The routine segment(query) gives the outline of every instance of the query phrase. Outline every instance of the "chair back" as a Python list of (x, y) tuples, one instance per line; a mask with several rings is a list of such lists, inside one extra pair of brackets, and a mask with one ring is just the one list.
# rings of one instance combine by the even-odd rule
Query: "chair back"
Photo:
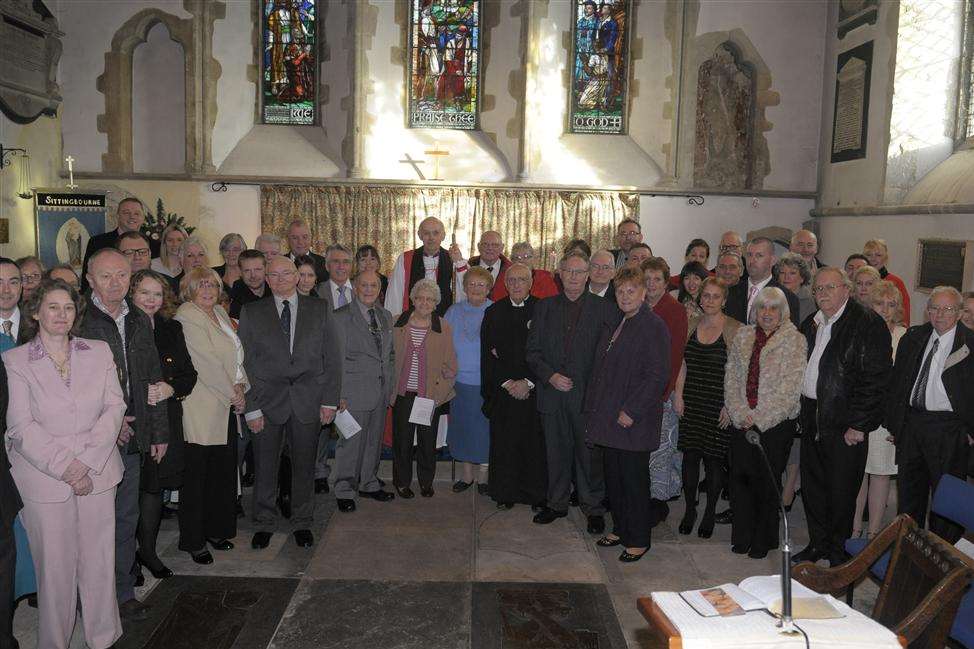
[(911, 648), (931, 649), (944, 647), (962, 595), (974, 576), (974, 566), (967, 557), (936, 535), (920, 528), (907, 515), (900, 515), (897, 520), (900, 524), (899, 531), (893, 544), (890, 563), (873, 610), (872, 618), (909, 640)]
[(931, 507), (932, 511), (962, 526), (968, 530), (974, 530), (974, 486), (952, 475), (944, 474), (941, 478), (935, 491)]

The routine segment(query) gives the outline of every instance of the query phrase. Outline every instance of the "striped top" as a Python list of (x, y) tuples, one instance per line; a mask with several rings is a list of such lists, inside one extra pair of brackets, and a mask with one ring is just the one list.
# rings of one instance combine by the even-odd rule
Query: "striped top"
[(724, 404), (724, 375), (727, 358), (727, 347), (722, 333), (715, 342), (705, 345), (698, 340), (695, 330), (686, 344), (684, 358), (687, 368), (684, 386), (684, 414), (680, 424), (679, 450), (697, 452), (709, 457), (723, 458), (727, 453), (730, 429), (718, 429), (719, 413)]
[(425, 341), (429, 328), (420, 328), (410, 325), (408, 328), (409, 335), (408, 339), (409, 345), (407, 352), (409, 356), (409, 362), (406, 375), (405, 392), (412, 392), (421, 393), (420, 387), (422, 370), (425, 365)]

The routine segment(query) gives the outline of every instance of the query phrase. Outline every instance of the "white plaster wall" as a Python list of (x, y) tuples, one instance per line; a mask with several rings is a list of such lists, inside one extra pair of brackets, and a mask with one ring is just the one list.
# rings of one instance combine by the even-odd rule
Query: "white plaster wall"
[(250, 77), (252, 67), (258, 63), (255, 57), (255, 43), (253, 39), (254, 21), (256, 14), (256, 3), (249, 0), (226, 0), (226, 19), (214, 21), (212, 52), (223, 69), (217, 83), (217, 111), (212, 138), (212, 158), (214, 167), (219, 168), (235, 145), (244, 137), (254, 124), (257, 113), (257, 98), (256, 85)]
[(706, 196), (704, 205), (696, 207), (688, 205), (685, 198), (664, 196), (653, 197), (643, 196), (640, 201), (640, 221), (645, 242), (651, 246), (655, 255), (664, 257), (670, 265), (672, 272), (677, 273), (682, 268), (686, 245), (693, 238), (702, 238), (710, 244), (712, 253), (710, 260), (711, 268), (716, 262), (715, 256), (722, 233), (728, 230), (737, 230), (745, 237), (748, 232), (770, 226), (780, 226), (794, 230), (800, 228), (802, 223), (808, 219), (808, 212), (813, 206), (813, 200), (806, 199), (760, 198), (755, 205), (751, 197)]
[(150, 30), (146, 42), (136, 47), (133, 53), (132, 123), (133, 133), (133, 168), (134, 172), (179, 173), (185, 171), (185, 96), (184, 55), (182, 46), (171, 39), (167, 28), (161, 22)]
[[(822, 255), (823, 262), (842, 265), (849, 254), (862, 251), (862, 244), (869, 239), (880, 238), (885, 240), (889, 249), (888, 270), (902, 278), (911, 295), (911, 323), (921, 323), (926, 320), (924, 310), (928, 294), (914, 290), (917, 264), (916, 256), (918, 240), (922, 238), (937, 238), (974, 240), (974, 215), (970, 214), (939, 215), (861, 216), (819, 218), (820, 240), (825, 244)], [(829, 247), (828, 242), (836, 242)]]
[(781, 99), (779, 105), (766, 108), (766, 119), (773, 124), (772, 130), (765, 132), (770, 152), (771, 170), (764, 183), (764, 189), (811, 191), (816, 190), (820, 125), (820, 105), (828, 10), (829, 3), (818, 0), (792, 0), (781, 2), (769, 2), (765, 0), (749, 0), (730, 2), (723, 0), (706, 0), (701, 3), (697, 34), (742, 28), (770, 69), (772, 80), (771, 90), (778, 92)]
[[(633, 72), (630, 78), (631, 116), (629, 123), (629, 137), (656, 162), (661, 169), (665, 169), (666, 162), (665, 146), (669, 146), (672, 135), (672, 120), (667, 113), (672, 93), (666, 83), (677, 84), (677, 80), (671, 78), (673, 74), (672, 45), (664, 30), (668, 2), (635, 2), (634, 7), (636, 26), (631, 51), (635, 52), (641, 45), (641, 57), (631, 56), (630, 63)], [(675, 104), (668, 110), (676, 110)], [(678, 32), (672, 37), (679, 38)]]
[[(482, 89), (484, 97), (488, 97), (492, 106), (483, 105), (481, 112), (481, 128), (494, 143), (511, 168), (511, 180), (516, 172), (519, 153), (520, 137), (510, 137), (508, 128), (514, 118), (519, 117), (519, 102), (522, 98), (522, 91), (512, 93), (510, 85), (513, 76), (523, 78), (521, 71), (522, 61), (521, 52), (522, 46), (521, 17), (518, 11), (518, 0), (488, 0), (493, 6), (489, 8), (485, 5), (485, 34), (489, 34), (489, 50), (483, 58), (484, 79)], [(487, 25), (488, 15), (499, 15), (499, 26), (492, 28)]]
[[(321, 112), (321, 122), (328, 148), (340, 170), (337, 175), (345, 176), (345, 165), (341, 153), (344, 140), (347, 136), (349, 123), (348, 110), (350, 106), (347, 100), (352, 94), (351, 58), (354, 51), (354, 34), (349, 27), (349, 13), (353, 11), (353, 3), (348, 0), (337, 1), (333, 0), (322, 3), (319, 15), (324, 27), (324, 42), (329, 54), (328, 61), (322, 60), (319, 69), (320, 80), (319, 87), (323, 94), (327, 86), (327, 103), (318, 105)], [(320, 98), (323, 102), (325, 97)]]
[(181, 0), (127, 0), (120, 2), (101, 0), (57, 0), (47, 5), (56, 16), (65, 34), (59, 68), (59, 75), (64, 103), (62, 122), (64, 150), (77, 158), (76, 169), (84, 171), (101, 171), (101, 154), (107, 152), (107, 136), (97, 131), (97, 116), (105, 112), (105, 96), (96, 89), (96, 80), (104, 71), (104, 54), (111, 50), (111, 40), (116, 31), (133, 15), (146, 8), (158, 8), (180, 18), (192, 17), (183, 7)]

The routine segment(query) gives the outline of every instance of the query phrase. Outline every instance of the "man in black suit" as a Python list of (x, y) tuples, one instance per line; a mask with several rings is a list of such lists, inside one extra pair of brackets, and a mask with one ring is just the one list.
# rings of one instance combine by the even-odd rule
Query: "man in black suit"
[(616, 270), (613, 255), (609, 250), (600, 250), (593, 254), (590, 260), (590, 273), (588, 290), (592, 293), (601, 297), (612, 303), (615, 303), (615, 294), (613, 280)]
[(638, 220), (631, 218), (624, 218), (617, 226), (616, 241), (619, 248), (608, 251), (614, 256), (616, 268), (620, 268), (626, 265), (628, 261), (628, 254), (633, 245), (643, 242), (643, 236), (641, 232), (641, 226)]
[(591, 449), (585, 444), (585, 429), (582, 410), (586, 387), (592, 371), (596, 346), (604, 327), (617, 325), (622, 316), (615, 306), (586, 290), (590, 262), (583, 252), (571, 251), (562, 258), (559, 267), (564, 290), (558, 295), (540, 301), (536, 306), (526, 349), (528, 366), (537, 378), (537, 407), (542, 416), (548, 464), (547, 506), (533, 518), (535, 523), (547, 524), (567, 515), (573, 475), (580, 506), (588, 519), (588, 531), (594, 535), (604, 532), (604, 478), (601, 463), (593, 460)]
[(275, 527), (277, 514), (275, 502), (282, 445), (286, 439), (292, 463), (292, 520), (295, 542), (301, 547), (310, 547), (314, 541), (310, 528), (314, 510), (314, 470), (319, 428), (332, 422), (339, 404), (342, 364), (332, 311), (326, 301), (297, 293), (298, 270), (290, 259), (279, 255), (269, 262), (266, 277), (273, 298), (256, 301), (243, 306), (238, 333), (244, 352), (244, 366), (252, 387), (247, 393), (246, 423), (255, 436), (254, 452), (256, 468), (253, 515), (257, 530), (252, 539), (252, 548), (266, 549)]
[[(924, 524), (928, 500), (943, 475), (950, 474), (965, 480), (974, 432), (974, 402), (971, 398), (971, 387), (974, 383), (974, 333), (960, 322), (963, 303), (962, 295), (953, 287), (939, 286), (932, 291), (927, 304), (928, 323), (910, 328), (899, 343), (886, 412), (886, 426), (896, 441), (898, 473), (897, 485), (899, 513), (907, 513), (920, 525)], [(963, 534), (963, 528), (931, 512), (929, 528), (952, 544)]]
[(0, 649), (15, 649), (19, 646), (12, 632), (13, 601), (16, 558), (16, 546), (13, 527), (14, 520), (22, 506), (19, 494), (10, 474), (10, 468), (3, 439), (6, 428), (6, 415), (8, 398), (7, 379), (2, 359), (0, 359)]
[(266, 264), (265, 254), (255, 249), (249, 249), (241, 252), (238, 258), (238, 265), (242, 276), (235, 281), (229, 292), (230, 304), (228, 314), (233, 318), (239, 319), (242, 307), (247, 304), (272, 294), (265, 280)]
[(19, 304), (22, 294), (22, 282), (20, 269), (14, 260), (8, 258), (0, 257), (0, 353), (25, 342), (23, 334), (25, 328), (21, 326), (22, 313)]
[[(118, 225), (116, 229), (90, 238), (86, 248), (81, 276), (82, 292), (87, 292), (89, 288), (87, 277), (89, 260), (94, 253), (103, 248), (114, 248), (121, 234), (128, 232), (138, 232), (145, 223), (145, 209), (141, 200), (135, 197), (127, 197), (120, 201), (117, 208), (116, 217)], [(160, 241), (150, 239), (149, 244), (152, 258), (158, 257), (160, 253)]]
[(290, 252), (286, 255), (292, 262), (301, 256), (307, 256), (313, 259), (317, 283), (325, 282), (330, 278), (326, 265), (326, 258), (311, 251), (312, 239), (309, 227), (303, 220), (297, 219), (290, 223), (287, 234), (287, 239)]
[(845, 561), (844, 541), (851, 536), (856, 498), (863, 478), (867, 454), (866, 435), (881, 424), (892, 359), (891, 335), (883, 319), (873, 310), (850, 299), (851, 283), (843, 270), (826, 266), (819, 270), (813, 281), (813, 290), (819, 310), (804, 320), (800, 330), (807, 340), (808, 360), (803, 381), (801, 401), (801, 482), (809, 535), (809, 545), (791, 558), (794, 563), (827, 559), (833, 567)]
[[(725, 310), (726, 314), (745, 324), (755, 324), (753, 308), (754, 301), (760, 290), (768, 286), (782, 288), (772, 273), (776, 260), (773, 241), (765, 237), (758, 237), (747, 243), (745, 260), (747, 276), (729, 289)], [(788, 301), (792, 321), (797, 327), (800, 323), (799, 318), (799, 303), (797, 297), (788, 290), (783, 290)]]

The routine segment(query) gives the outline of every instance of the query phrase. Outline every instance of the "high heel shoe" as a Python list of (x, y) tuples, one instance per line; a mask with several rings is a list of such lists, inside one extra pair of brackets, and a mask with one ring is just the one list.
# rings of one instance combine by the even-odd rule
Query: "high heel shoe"
[(629, 563), (635, 562), (639, 560), (648, 553), (649, 548), (647, 548), (641, 553), (637, 554), (631, 553), (627, 550), (625, 550), (620, 554), (619, 559), (620, 562)]
[(679, 533), (683, 535), (687, 535), (691, 534), (697, 515), (696, 509), (688, 509), (685, 514), (678, 528)]
[(146, 569), (157, 579), (165, 579), (173, 576), (173, 571), (167, 567), (157, 558), (158, 563), (158, 567), (152, 565), (143, 559), (137, 551), (136, 556), (136, 560), (140, 566)]

